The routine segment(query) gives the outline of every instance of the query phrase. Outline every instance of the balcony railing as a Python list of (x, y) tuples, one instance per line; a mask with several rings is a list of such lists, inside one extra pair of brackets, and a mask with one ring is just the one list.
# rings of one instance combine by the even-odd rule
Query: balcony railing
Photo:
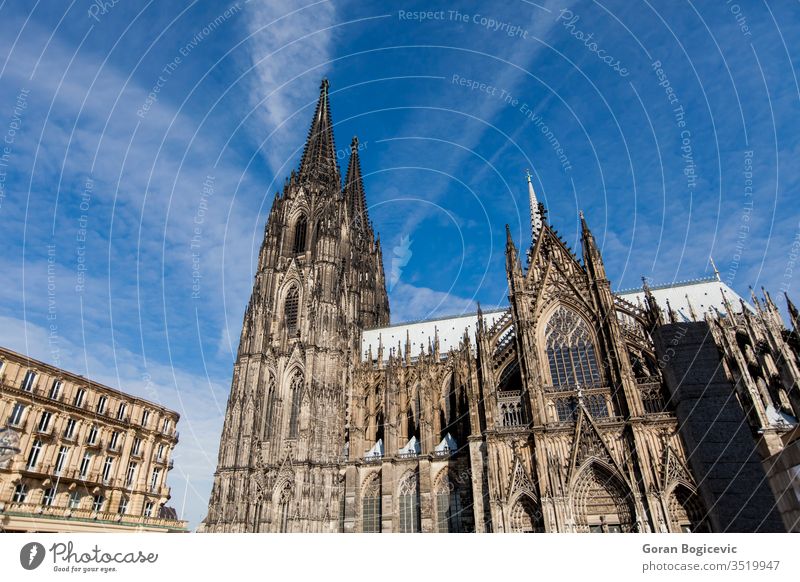
[(158, 517), (149, 517), (116, 513), (104, 511), (98, 511), (88, 508), (70, 508), (63, 506), (45, 506), (37, 504), (12, 502), (5, 505), (4, 512), (8, 514), (28, 514), (59, 519), (91, 520), (109, 522), (114, 522), (135, 527), (158, 527), (168, 529), (187, 529), (187, 521), (174, 520)]

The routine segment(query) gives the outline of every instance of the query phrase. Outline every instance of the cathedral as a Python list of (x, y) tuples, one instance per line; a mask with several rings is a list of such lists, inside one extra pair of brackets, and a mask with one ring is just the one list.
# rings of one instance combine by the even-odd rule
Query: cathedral
[[(769, 293), (747, 303), (716, 276), (676, 285), (613, 293), (596, 241), (583, 215), (580, 254), (570, 249), (551, 224), (528, 176), (532, 245), (519, 250), (507, 229), (506, 260), (508, 307), (449, 318), (391, 325), (380, 239), (369, 218), (356, 137), (343, 182), (337, 160), (327, 80), (322, 85), (301, 162), (276, 195), (266, 225), (251, 297), (245, 311), (204, 532), (627, 532), (788, 531), (766, 461), (780, 457), (796, 436), (800, 413), (798, 312), (789, 301), (792, 329), (787, 329)], [(689, 358), (682, 338), (697, 338)], [(692, 381), (703, 389), (691, 392)]]

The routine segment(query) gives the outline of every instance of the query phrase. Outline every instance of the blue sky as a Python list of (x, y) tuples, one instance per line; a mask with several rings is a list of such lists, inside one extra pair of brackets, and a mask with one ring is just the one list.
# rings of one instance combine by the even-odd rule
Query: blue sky
[(73, 2), (0, 3), (0, 242), (1, 246), (0, 344), (176, 408), (182, 415), (171, 503), (195, 526), (205, 513), (236, 345), (265, 220), (273, 195), (298, 160), (323, 75), (329, 77), (336, 138), (344, 171), (350, 138), (358, 134), (371, 217), (382, 238), (393, 322), (421, 318), (505, 303), (504, 225), (508, 223), (518, 244), (530, 244), (524, 169), (529, 168), (551, 221), (575, 249), (581, 208), (599, 240), (614, 289), (635, 287), (643, 274), (659, 284), (709, 275), (712, 254), (725, 281), (744, 295), (749, 285), (798, 294), (794, 274), (800, 243), (797, 211), (800, 92), (796, 71), (800, 22), (796, 2), (529, 2), (487, 3), (242, 2)]

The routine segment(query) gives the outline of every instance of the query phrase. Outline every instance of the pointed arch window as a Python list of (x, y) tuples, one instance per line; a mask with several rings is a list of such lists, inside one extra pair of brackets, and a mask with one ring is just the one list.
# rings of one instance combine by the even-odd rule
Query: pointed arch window
[(306, 243), (308, 224), (305, 216), (300, 216), (296, 222), (294, 232), (293, 253), (298, 254), (306, 252)]
[(299, 421), (302, 395), (303, 377), (298, 373), (293, 376), (290, 387), (291, 397), (291, 406), (289, 424), (289, 438), (297, 438), (299, 430)]
[(554, 386), (566, 387), (579, 385), (583, 387), (594, 386), (601, 384), (601, 379), (596, 356), (596, 351), (588, 325), (577, 313), (563, 306), (559, 306), (548, 322), (545, 331), (547, 356), (549, 363), (551, 378)]
[(464, 511), (460, 494), (454, 483), (450, 479), (447, 474), (440, 479), (435, 488), (436, 504), (436, 512), (437, 530), (441, 533), (460, 533), (465, 531), (462, 521), (463, 511)]
[(399, 489), (400, 526), (399, 531), (402, 533), (414, 533), (420, 531), (419, 497), (417, 481), (417, 477), (415, 473), (409, 473), (401, 482)]
[(381, 506), (380, 483), (380, 477), (374, 476), (365, 486), (362, 495), (362, 531), (365, 533), (381, 533)]
[(297, 331), (298, 327), (299, 295), (296, 287), (292, 287), (287, 294), (284, 305), (284, 315), (287, 332), (290, 336), (294, 335)]

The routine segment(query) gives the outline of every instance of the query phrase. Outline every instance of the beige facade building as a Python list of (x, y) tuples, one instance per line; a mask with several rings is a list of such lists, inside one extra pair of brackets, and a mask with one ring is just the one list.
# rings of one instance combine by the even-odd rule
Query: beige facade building
[(171, 496), (166, 477), (173, 466), (171, 455), (178, 440), (176, 426), (180, 415), (159, 405), (131, 396), (4, 348), (0, 348), (0, 426), (5, 425), (0, 437), (0, 532), (76, 532), (87, 531), (120, 532), (149, 531), (172, 532), (186, 531), (186, 522), (175, 519), (174, 511), (164, 506)]

